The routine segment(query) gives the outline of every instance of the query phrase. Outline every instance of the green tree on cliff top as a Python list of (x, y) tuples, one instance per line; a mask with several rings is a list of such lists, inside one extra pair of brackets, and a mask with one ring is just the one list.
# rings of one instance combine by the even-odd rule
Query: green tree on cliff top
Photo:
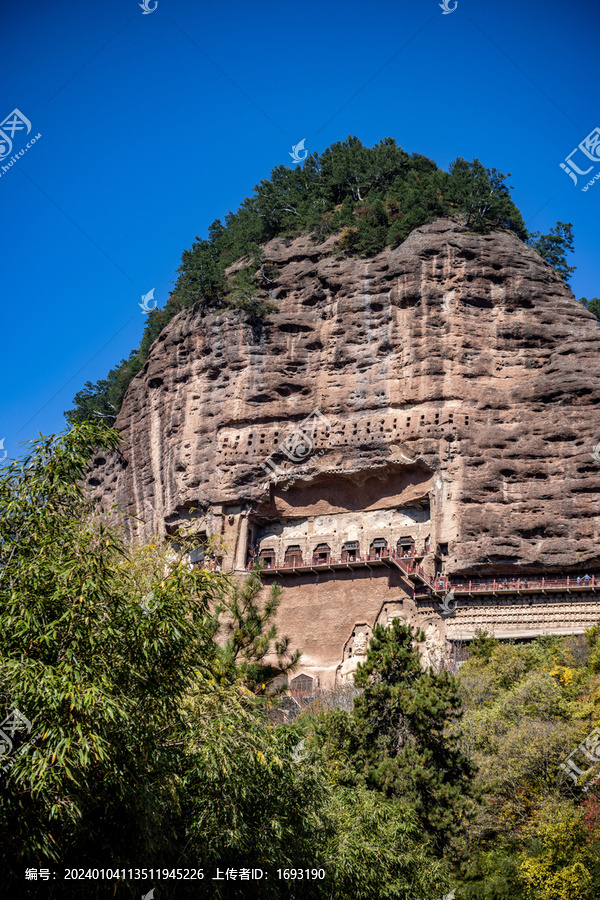
[[(472, 231), (509, 230), (525, 241), (528, 235), (520, 213), (511, 198), (506, 176), (496, 169), (485, 167), (479, 160), (456, 159), (446, 173), (423, 154), (405, 152), (391, 136), (368, 148), (355, 136), (336, 142), (320, 153), (313, 152), (298, 167), (278, 166), (254, 188), (253, 196), (244, 198), (237, 210), (210, 224), (207, 239), (197, 237), (190, 249), (184, 250), (173, 291), (165, 307), (153, 311), (148, 317), (140, 346), (96, 384), (89, 383), (74, 397), (74, 407), (67, 415), (70, 421), (80, 422), (91, 416), (109, 426), (113, 424), (128, 385), (145, 365), (151, 346), (167, 323), (183, 308), (197, 306), (199, 316), (212, 315), (234, 308), (242, 310), (252, 328), (261, 327), (274, 307), (257, 289), (257, 250), (273, 238), (308, 233), (317, 241), (333, 233), (341, 236), (332, 252), (371, 257), (387, 246), (396, 247), (416, 228), (441, 216), (458, 215)], [(535, 248), (567, 278), (571, 271), (564, 259), (568, 227), (558, 222), (557, 233), (540, 237)], [(231, 264), (243, 259), (248, 265), (247, 276), (227, 272)]]
[(557, 222), (556, 226), (550, 229), (549, 234), (532, 233), (529, 237), (529, 244), (548, 262), (555, 268), (565, 282), (568, 282), (576, 267), (568, 266), (566, 254), (573, 251), (573, 227), (571, 223)]

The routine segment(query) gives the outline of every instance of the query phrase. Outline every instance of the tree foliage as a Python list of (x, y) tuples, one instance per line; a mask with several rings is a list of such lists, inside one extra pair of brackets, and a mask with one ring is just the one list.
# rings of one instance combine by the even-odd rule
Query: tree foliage
[(589, 900), (600, 892), (600, 835), (597, 825), (595, 793), (588, 795), (576, 788), (560, 766), (600, 719), (599, 680), (593, 661), (599, 642), (599, 629), (596, 625), (583, 636), (539, 638), (527, 644), (511, 644), (495, 641), (483, 634), (479, 636), (475, 652), (461, 668), (458, 682), (464, 710), (461, 743), (462, 750), (475, 764), (477, 788), (483, 799), (470, 826), (470, 852), (457, 873), (457, 900), (565, 900), (568, 896)]
[(116, 532), (95, 518), (80, 483), (93, 452), (115, 448), (118, 435), (86, 423), (57, 440), (40, 438), (24, 461), (6, 466), (0, 479), (1, 537), (0, 626), (1, 699), (4, 710), (19, 709), (33, 724), (39, 740), (11, 766), (3, 792), (2, 842), (5, 870), (15, 872), (16, 861), (35, 858), (63, 862), (85, 858), (108, 859), (118, 846), (128, 847), (129, 859), (144, 857), (159, 833), (160, 809), (169, 805), (174, 775), (175, 734), (181, 719), (178, 706), (193, 680), (199, 654), (205, 654), (208, 605), (217, 587), (214, 577), (176, 563), (167, 576), (155, 569), (152, 575), (155, 611), (147, 617), (141, 604), (140, 582), (124, 564), (124, 549)]
[(555, 268), (565, 282), (568, 282), (576, 267), (567, 266), (567, 253), (573, 252), (574, 246), (573, 228), (572, 223), (557, 222), (556, 226), (550, 229), (549, 234), (542, 234), (535, 232), (529, 235), (528, 242), (541, 256)]
[(598, 320), (600, 320), (600, 298), (595, 297), (588, 301), (587, 298), (583, 297), (584, 298), (580, 298), (580, 302), (591, 312), (595, 315)]
[(225, 598), (218, 607), (214, 617), (215, 629), (221, 628), (223, 640), (218, 651), (222, 673), (232, 678), (242, 678), (247, 688), (259, 693), (266, 691), (277, 676), (294, 672), (300, 657), (300, 652), (291, 650), (288, 637), (279, 637), (273, 618), (279, 606), (281, 587), (274, 583), (264, 602), (259, 598), (263, 587), (260, 575), (260, 567), (256, 567), (241, 584), (236, 581), (230, 582)]
[[(90, 382), (74, 397), (74, 407), (67, 415), (70, 421), (80, 422), (91, 416), (109, 426), (113, 424), (128, 385), (144, 366), (151, 345), (165, 325), (183, 308), (196, 305), (201, 314), (211, 314), (233, 309), (243, 310), (252, 325), (260, 325), (276, 307), (268, 294), (274, 279), (266, 276), (263, 247), (271, 238), (309, 232), (319, 242), (331, 234), (339, 234), (338, 251), (372, 257), (387, 246), (397, 247), (417, 227), (449, 214), (463, 218), (469, 228), (480, 232), (506, 228), (526, 240), (527, 234), (521, 215), (511, 198), (506, 176), (476, 160), (469, 162), (459, 157), (446, 173), (424, 155), (405, 152), (391, 136), (368, 148), (354, 135), (345, 140), (334, 143), (320, 154), (310, 154), (301, 165), (291, 168), (279, 165), (255, 187), (253, 195), (244, 199), (237, 210), (210, 224), (207, 239), (197, 237), (191, 247), (183, 252), (174, 289), (165, 307), (149, 314), (140, 346), (96, 384)], [(556, 236), (560, 244), (550, 242), (543, 253), (557, 252), (558, 266), (562, 266), (560, 249), (563, 233)], [(231, 269), (243, 259), (243, 268)]]
[(568, 804), (554, 804), (546, 807), (542, 812), (538, 826), (535, 830), (535, 855), (523, 854), (519, 872), (519, 877), (524, 886), (524, 897), (528, 900), (593, 900), (596, 895), (590, 869), (593, 864), (593, 849), (586, 845), (581, 811), (574, 811)]
[(472, 162), (459, 158), (450, 165), (451, 181), (451, 196), (458, 209), (466, 213), (466, 225), (483, 231), (501, 227), (513, 231), (525, 241), (527, 232), (520, 213), (510, 198), (510, 189), (505, 182), (510, 175), (506, 176), (494, 168), (490, 169), (484, 167), (477, 158)]
[(335, 770), (340, 783), (361, 784), (387, 798), (408, 804), (416, 813), (420, 827), (437, 852), (442, 854), (451, 842), (463, 834), (472, 799), (469, 785), (472, 777), (471, 767), (460, 749), (456, 729), (460, 719), (460, 701), (453, 678), (446, 672), (423, 671), (414, 641), (423, 640), (423, 635), (395, 620), (390, 628), (375, 626), (365, 662), (358, 667), (354, 682), (363, 692), (354, 700), (354, 711), (350, 714), (339, 711), (325, 718), (318, 731), (328, 759)]
[[(126, 550), (115, 528), (100, 517), (81, 487), (90, 458), (118, 447), (118, 434), (88, 421), (55, 438), (39, 438), (26, 458), (4, 468), (0, 477), (0, 693), (4, 716), (18, 709), (34, 726), (20, 753), (3, 766), (0, 802), (0, 855), (4, 886), (15, 896), (40, 896), (23, 878), (26, 866), (78, 868), (206, 868), (203, 897), (248, 897), (247, 882), (212, 882), (215, 867), (262, 867), (269, 876), (251, 885), (256, 898), (328, 898), (337, 879), (347, 898), (363, 898), (365, 889), (396, 900), (421, 900), (441, 892), (444, 874), (422, 845), (415, 814), (353, 788), (337, 793), (318, 753), (294, 754), (303, 733), (299, 723), (274, 725), (269, 718), (270, 699), (261, 688), (277, 669), (291, 669), (297, 657), (275, 631), (272, 619), (278, 603), (277, 590), (261, 599), (258, 571), (237, 587), (224, 575), (190, 566), (187, 555), (155, 542), (136, 550)], [(277, 878), (276, 869), (323, 867), (327, 880), (287, 882)], [(103, 884), (107, 896), (133, 897), (153, 884), (125, 879)], [(49, 897), (81, 897), (80, 882), (59, 880), (45, 884)], [(197, 882), (177, 882), (176, 897), (197, 897)], [(2, 763), (10, 755), (2, 744)]]
[(363, 900), (367, 897), (389, 900), (400, 898), (407, 900), (419, 900), (431, 897), (441, 898), (448, 885), (447, 868), (437, 859), (431, 857), (417, 816), (408, 804), (400, 804), (384, 799), (376, 792), (360, 787), (353, 788), (337, 786), (331, 793), (326, 812), (331, 834), (327, 844), (327, 856), (331, 861), (330, 876), (337, 896), (355, 900)]

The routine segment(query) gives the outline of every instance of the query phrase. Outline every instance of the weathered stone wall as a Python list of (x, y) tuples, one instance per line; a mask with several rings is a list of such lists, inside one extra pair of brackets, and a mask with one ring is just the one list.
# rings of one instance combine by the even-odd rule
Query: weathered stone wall
[(468, 599), (460, 593), (456, 595), (458, 605), (455, 614), (446, 622), (446, 636), (451, 640), (471, 639), (477, 630), (487, 631), (500, 638), (514, 638), (533, 637), (543, 634), (571, 634), (580, 633), (600, 621), (600, 595), (574, 592), (553, 592), (490, 597), (474, 596)]
[(264, 576), (268, 583), (279, 582), (283, 588), (283, 600), (278, 617), (279, 629), (290, 636), (293, 645), (302, 651), (301, 665), (297, 673), (317, 678), (321, 688), (344, 682), (354, 669), (347, 663), (354, 658), (353, 646), (356, 636), (362, 633), (368, 638), (376, 624), (388, 625), (394, 617), (424, 631), (426, 640), (420, 647), (424, 663), (438, 665), (450, 648), (450, 642), (470, 641), (480, 629), (503, 639), (523, 639), (549, 634), (580, 634), (600, 620), (600, 594), (576, 592), (512, 593), (502, 596), (456, 594), (457, 609), (450, 615), (444, 614), (439, 599), (415, 600), (413, 583), (396, 570), (381, 567), (373, 570), (363, 569), (302, 575)]
[[(600, 468), (591, 452), (600, 439), (600, 328), (551, 267), (510, 233), (475, 235), (446, 219), (416, 230), (400, 247), (368, 260), (331, 257), (334, 237), (318, 247), (306, 237), (271, 242), (264, 251), (280, 268), (271, 293), (279, 309), (260, 326), (251, 326), (242, 311), (219, 313), (185, 309), (161, 333), (142, 372), (129, 387), (117, 424), (125, 441), (123, 451), (98, 464), (90, 479), (105, 500), (142, 519), (138, 537), (176, 528), (194, 507), (202, 517), (228, 505), (279, 517), (287, 512), (286, 487), (301, 482), (303, 492), (325, 497), (317, 513), (328, 514), (332, 503), (324, 496), (345, 478), (353, 484), (352, 509), (373, 508), (373, 482), (396, 479), (398, 504), (429, 497), (433, 543), (449, 545), (444, 565), (448, 572), (557, 571), (598, 564)], [(297, 461), (279, 459), (281, 473), (268, 476), (261, 464), (315, 408), (330, 424), (318, 419), (309, 454)], [(379, 493), (381, 506), (389, 508), (387, 487)]]
[(414, 617), (415, 607), (411, 599), (412, 587), (399, 570), (383, 568), (376, 569), (358, 568), (351, 571), (322, 572), (318, 574), (270, 576), (265, 572), (265, 582), (270, 583), (276, 581), (283, 586), (283, 599), (278, 615), (279, 632), (290, 636), (293, 646), (302, 651), (301, 665), (296, 674), (305, 674), (319, 679), (321, 687), (332, 687), (341, 677), (340, 668), (353, 649), (353, 633), (365, 632), (369, 637), (375, 624), (381, 620), (387, 624), (388, 615), (404, 611), (407, 616)]
[(318, 547), (332, 559), (340, 561), (348, 543), (355, 544), (357, 556), (364, 558), (382, 547), (400, 552), (397, 544), (407, 537), (416, 549), (421, 550), (428, 544), (430, 534), (428, 509), (420, 510), (407, 507), (389, 509), (342, 512), (319, 516), (306, 516), (298, 515), (285, 518), (257, 520), (249, 537), (253, 557), (266, 559), (270, 550), (278, 562), (284, 561), (286, 553), (297, 547), (302, 560), (311, 562)]
[[(259, 325), (251, 325), (242, 311), (210, 312), (185, 309), (161, 332), (142, 371), (129, 388), (117, 424), (125, 441), (121, 452), (97, 461), (89, 481), (107, 507), (116, 504), (124, 511), (131, 540), (177, 531), (181, 524), (222, 541), (224, 570), (243, 572), (250, 546), (269, 534), (311, 547), (313, 537), (334, 542), (372, 537), (373, 514), (428, 510), (432, 554), (425, 560), (426, 571), (471, 576), (585, 571), (599, 568), (600, 434), (600, 330), (595, 319), (574, 297), (553, 269), (511, 233), (477, 235), (446, 219), (416, 230), (400, 247), (369, 259), (337, 258), (334, 237), (319, 246), (306, 237), (273, 240), (264, 252), (279, 268), (270, 293), (279, 310)], [(429, 630), (429, 655), (438, 655), (446, 637), (472, 636), (478, 626), (507, 636), (581, 629), (599, 618), (596, 601), (539, 597), (539, 606), (525, 601), (475, 599), (444, 621), (437, 604), (416, 603), (398, 571), (365, 572), (350, 576), (286, 576), (279, 623), (303, 653), (303, 668), (329, 682), (349, 670), (354, 638), (395, 613)]]

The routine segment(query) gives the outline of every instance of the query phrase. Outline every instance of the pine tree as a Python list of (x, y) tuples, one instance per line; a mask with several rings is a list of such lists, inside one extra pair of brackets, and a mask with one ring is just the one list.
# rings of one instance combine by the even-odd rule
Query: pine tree
[(472, 774), (470, 764), (458, 749), (458, 736), (452, 727), (461, 716), (459, 695), (453, 677), (444, 671), (438, 674), (422, 670), (418, 651), (413, 642), (423, 640), (423, 634), (395, 620), (390, 628), (375, 627), (365, 663), (359, 665), (355, 678), (355, 684), (365, 690), (356, 700), (353, 716), (359, 747), (357, 758), (361, 761), (368, 786), (413, 806), (425, 831), (432, 835), (435, 848), (440, 853), (448, 841), (461, 833), (469, 807), (472, 803), (470, 785)]
[(493, 227), (502, 227), (513, 231), (524, 241), (527, 237), (527, 231), (520, 212), (510, 197), (511, 187), (505, 183), (510, 174), (505, 175), (494, 168), (486, 168), (477, 158), (471, 162), (459, 157), (450, 165), (450, 198), (459, 210), (466, 215), (466, 225), (476, 230), (486, 231)]
[(232, 581), (226, 597), (216, 609), (214, 619), (215, 628), (214, 635), (220, 628), (226, 640), (218, 649), (215, 665), (220, 676), (231, 680), (242, 679), (247, 688), (256, 693), (263, 693), (277, 675), (293, 673), (300, 659), (300, 651), (291, 651), (288, 637), (279, 635), (273, 620), (279, 606), (281, 590), (280, 585), (273, 585), (262, 603), (260, 596), (264, 587), (257, 566), (242, 583)]
[(567, 283), (577, 267), (568, 266), (566, 260), (566, 252), (573, 252), (573, 244), (574, 240), (572, 223), (564, 223), (559, 221), (554, 228), (550, 228), (550, 233), (542, 235), (538, 231), (529, 235), (528, 242), (532, 248), (536, 250), (543, 259), (550, 263)]
[(586, 298), (581, 298), (581, 302), (585, 305), (590, 312), (592, 312), (600, 321), (600, 298), (595, 297), (588, 301)]

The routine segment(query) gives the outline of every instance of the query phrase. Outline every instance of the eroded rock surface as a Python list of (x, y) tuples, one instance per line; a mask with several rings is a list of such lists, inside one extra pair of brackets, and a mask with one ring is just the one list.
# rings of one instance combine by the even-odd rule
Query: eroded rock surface
[[(241, 310), (215, 313), (190, 308), (177, 315), (153, 345), (148, 362), (128, 390), (117, 424), (125, 441), (122, 452), (96, 465), (90, 481), (108, 506), (115, 503), (144, 522), (130, 521), (130, 535), (142, 538), (192, 522), (207, 533), (220, 534), (228, 548), (229, 568), (243, 568), (252, 538), (252, 522), (294, 522), (386, 510), (430, 509), (430, 547), (437, 552), (437, 571), (463, 574), (511, 571), (573, 571), (598, 565), (600, 459), (593, 456), (600, 441), (600, 328), (548, 264), (511, 233), (472, 234), (451, 220), (441, 220), (416, 230), (400, 247), (367, 260), (331, 256), (335, 237), (318, 246), (309, 237), (273, 240), (264, 253), (280, 267), (270, 293), (279, 310), (254, 327)], [(317, 409), (305, 445), (294, 428)]]

